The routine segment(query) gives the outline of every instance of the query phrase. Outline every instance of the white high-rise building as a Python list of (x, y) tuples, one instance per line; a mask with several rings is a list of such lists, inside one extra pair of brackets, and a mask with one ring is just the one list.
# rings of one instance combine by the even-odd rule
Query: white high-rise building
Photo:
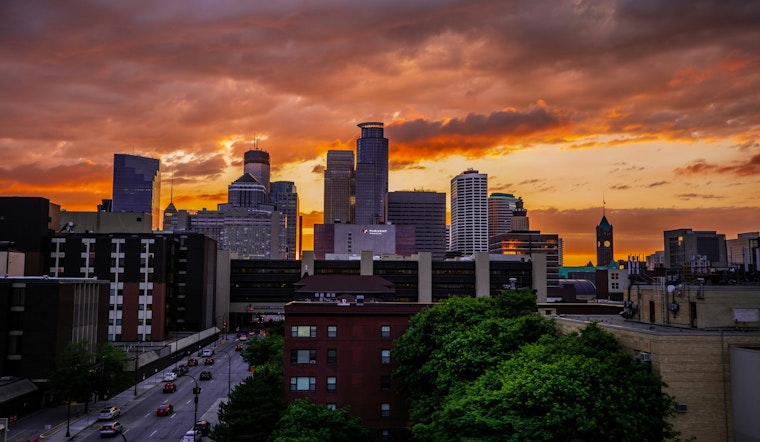
[(450, 250), (459, 252), (464, 256), (470, 255), (476, 252), (488, 251), (488, 197), (487, 174), (482, 174), (475, 170), (469, 169), (458, 175), (451, 180), (451, 211)]

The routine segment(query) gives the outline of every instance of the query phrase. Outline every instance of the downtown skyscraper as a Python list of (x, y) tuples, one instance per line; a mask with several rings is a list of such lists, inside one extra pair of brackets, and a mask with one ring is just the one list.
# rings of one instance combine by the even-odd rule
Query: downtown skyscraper
[(158, 229), (161, 221), (160, 196), (161, 179), (160, 174), (160, 161), (157, 159), (126, 154), (114, 154), (114, 163), (112, 197), (112, 212), (139, 212), (152, 214), (152, 226), (154, 230)]
[(341, 223), (352, 224), (354, 219), (354, 206), (356, 179), (354, 165), (354, 152), (347, 150), (330, 150), (327, 154), (327, 166), (324, 172), (324, 224)]
[(388, 139), (384, 137), (383, 122), (365, 122), (358, 125), (361, 129), (361, 137), (357, 139), (355, 220), (355, 224), (383, 224), (386, 220), (386, 198), (388, 190), (388, 170), (389, 146)]
[(488, 192), (487, 174), (480, 174), (477, 170), (469, 169), (454, 177), (451, 181), (451, 221), (449, 250), (457, 252), (464, 256), (472, 255), (476, 252), (488, 251)]

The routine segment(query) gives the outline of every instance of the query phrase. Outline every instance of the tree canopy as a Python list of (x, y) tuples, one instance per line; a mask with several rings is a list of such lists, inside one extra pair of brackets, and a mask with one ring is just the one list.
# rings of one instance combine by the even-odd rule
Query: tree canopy
[(508, 291), (495, 298), (464, 298), (452, 299), (426, 309), (414, 317), (408, 331), (396, 344), (394, 352), (399, 368), (395, 373), (410, 402), (410, 424), (415, 441), (543, 441), (564, 440), (633, 441), (664, 440), (676, 436), (667, 420), (673, 411), (674, 400), (662, 391), (663, 383), (646, 365), (625, 352), (615, 338), (593, 323), (578, 333), (558, 337), (552, 321), (530, 312), (525, 293)]
[(271, 442), (306, 442), (310, 441), (317, 442), (327, 441), (336, 442), (354, 442), (367, 440), (367, 431), (361, 424), (360, 418), (350, 416), (348, 407), (333, 410), (321, 405), (299, 399), (290, 404), (278, 423), (270, 438)]

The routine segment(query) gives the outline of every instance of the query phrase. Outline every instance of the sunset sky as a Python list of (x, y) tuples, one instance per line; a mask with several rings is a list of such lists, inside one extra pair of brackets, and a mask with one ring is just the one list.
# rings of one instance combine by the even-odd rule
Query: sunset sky
[(450, 179), (470, 167), (488, 175), (490, 192), (507, 192), (523, 198), (532, 229), (560, 235), (564, 242), (566, 266), (595, 262), (595, 228), (604, 212), (614, 228), (616, 259), (662, 251), (664, 229), (714, 230), (732, 240), (739, 233), (760, 230), (760, 2), (723, 0), (521, 1), (493, 0), (280, 1), (216, 0), (44, 1), (4, 0), (0, 10), (0, 195), (45, 197), (71, 211), (94, 211), (101, 199), (110, 198), (114, 152), (160, 158), (163, 178), (162, 208), (168, 204), (173, 179), (173, 203), (181, 210), (213, 209), (226, 199), (227, 186), (243, 173), (243, 154), (255, 141), (271, 155), (272, 181), (293, 181), (297, 185), (307, 238), (314, 223), (322, 223), (323, 172), (328, 149), (354, 149), (360, 122), (382, 121), (390, 144), (390, 190), (425, 190), (449, 193)]

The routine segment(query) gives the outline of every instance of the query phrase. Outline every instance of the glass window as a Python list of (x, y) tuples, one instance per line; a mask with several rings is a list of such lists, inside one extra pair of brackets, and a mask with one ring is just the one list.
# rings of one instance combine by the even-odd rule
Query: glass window
[(382, 349), (381, 352), (381, 363), (384, 364), (390, 364), (390, 350), (388, 349)]
[(291, 364), (316, 364), (316, 356), (317, 352), (313, 349), (299, 349), (295, 350), (291, 350)]
[(291, 337), (311, 337), (313, 338), (317, 336), (316, 331), (316, 326), (304, 325), (295, 325), (291, 327)]
[(316, 377), (290, 377), (290, 391), (316, 391)]
[(328, 376), (326, 379), (327, 391), (336, 391), (337, 385), (337, 377), (333, 376)]
[(381, 376), (380, 383), (380, 389), (384, 391), (386, 391), (390, 390), (391, 384), (391, 377), (389, 376)]
[(337, 408), (337, 404), (333, 403), (327, 403), (325, 407), (331, 410), (336, 410)]
[(391, 329), (390, 325), (382, 325), (381, 328), (381, 337), (386, 338), (390, 338), (391, 336)]
[(330, 338), (336, 338), (337, 336), (337, 326), (335, 325), (329, 325), (327, 328), (327, 337)]
[(388, 430), (382, 430), (381, 433), (381, 440), (384, 441), (389, 441), (390, 439), (390, 431)]
[(337, 364), (337, 349), (328, 349), (327, 352), (327, 364), (329, 365), (333, 365)]
[(390, 403), (382, 403), (381, 406), (381, 416), (384, 417), (389, 417), (390, 415)]

